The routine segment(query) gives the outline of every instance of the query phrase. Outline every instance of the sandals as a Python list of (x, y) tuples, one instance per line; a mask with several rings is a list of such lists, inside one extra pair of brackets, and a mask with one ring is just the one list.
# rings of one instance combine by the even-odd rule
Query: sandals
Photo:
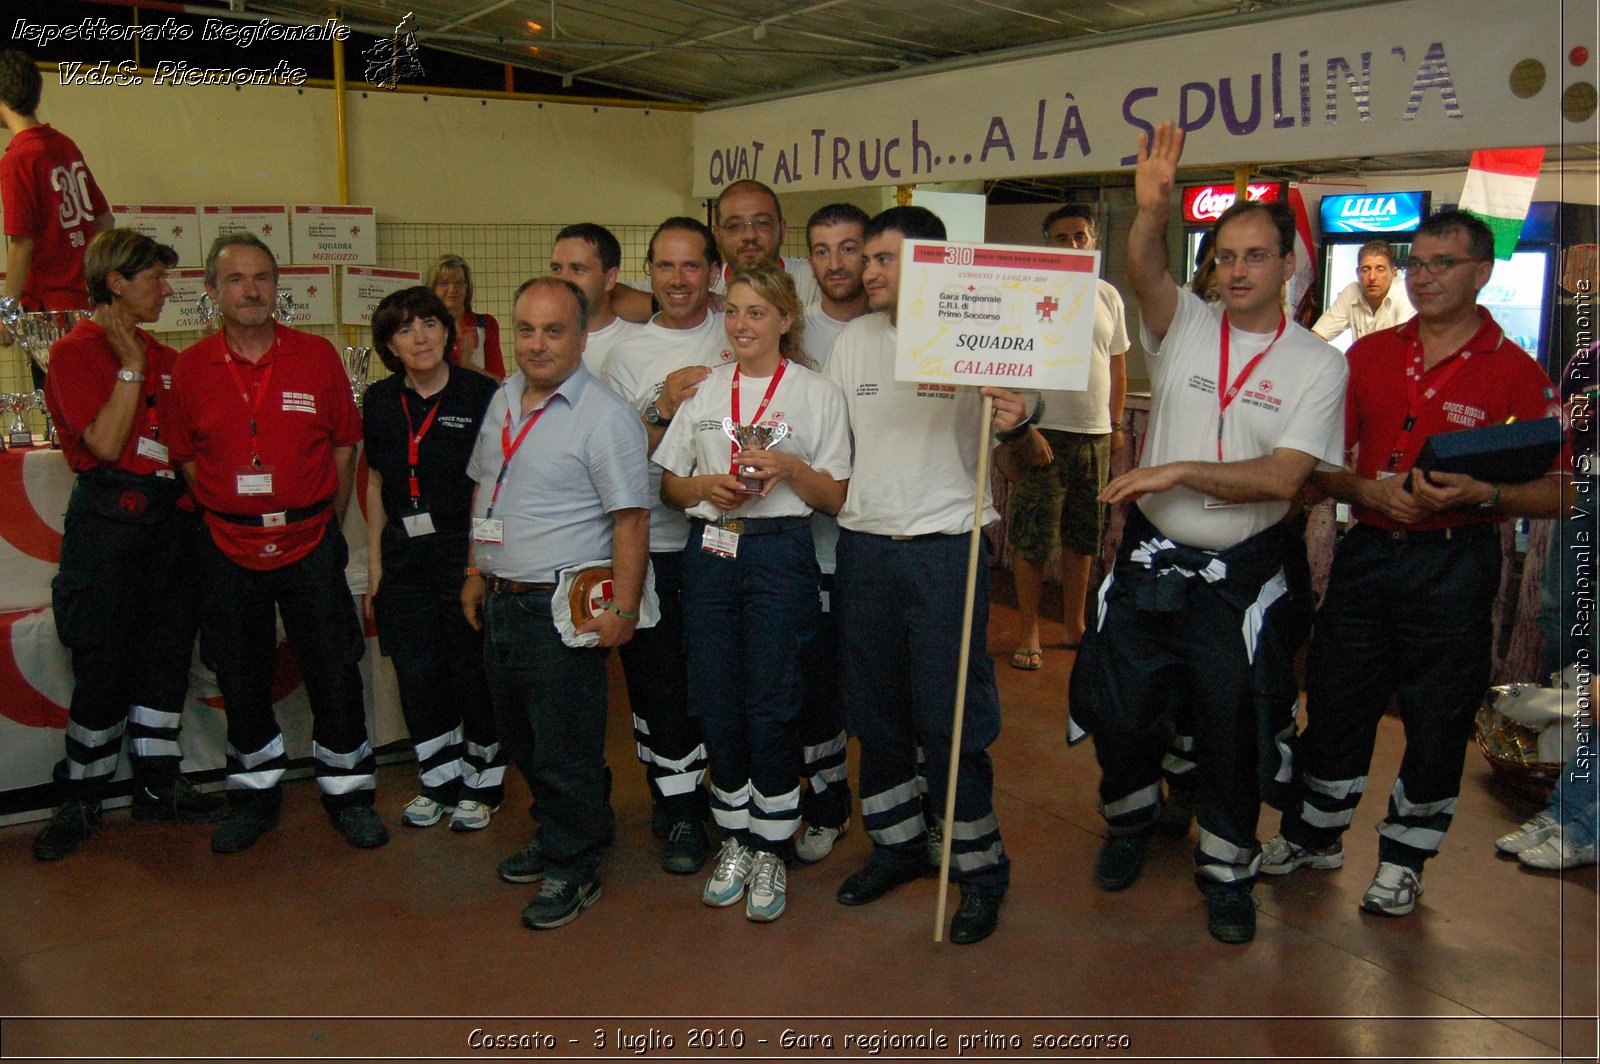
[(1039, 647), (1019, 646), (1012, 653), (1009, 663), (1012, 668), (1024, 671), (1035, 671), (1041, 669), (1043, 664), (1043, 654)]

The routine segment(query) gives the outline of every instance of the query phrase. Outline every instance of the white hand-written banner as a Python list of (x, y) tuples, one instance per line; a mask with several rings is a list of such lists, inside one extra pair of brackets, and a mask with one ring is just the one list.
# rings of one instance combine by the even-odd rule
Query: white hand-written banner
[(1568, 61), (1572, 47), (1594, 48), (1595, 0), (1399, 0), (1301, 16), (1218, 18), (1219, 28), (1164, 38), (1077, 48), (1047, 55), (710, 110), (694, 118), (695, 196), (713, 196), (732, 181), (751, 177), (783, 192), (972, 179), (1107, 172), (1131, 166), (1137, 134), (1170, 119), (1186, 130), (1184, 165), (1259, 164), (1594, 141), (1593, 113), (1563, 119), (1563, 94), (1570, 90), (1593, 101), (1595, 59)]
[(895, 379), (943, 385), (989, 385), (1028, 390), (1084, 390), (1088, 383), (1099, 271), (1099, 253), (1034, 247), (910, 240), (903, 242), (896, 322), (898, 342)]

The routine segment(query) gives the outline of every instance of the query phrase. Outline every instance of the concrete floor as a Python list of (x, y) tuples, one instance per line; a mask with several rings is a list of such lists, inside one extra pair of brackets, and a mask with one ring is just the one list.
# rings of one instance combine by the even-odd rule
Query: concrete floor
[[(1259, 936), (1244, 948), (1209, 938), (1187, 841), (1157, 838), (1140, 883), (1116, 896), (1096, 891), (1089, 875), (1100, 841), (1093, 748), (1064, 745), (1064, 689), (1072, 654), (1052, 649), (1036, 674), (1007, 669), (1015, 613), (996, 604), (988, 640), (999, 671), (1006, 728), (995, 746), (996, 806), (1015, 870), (997, 934), (970, 948), (933, 943), (936, 884), (932, 875), (862, 909), (838, 906), (832, 893), (871, 849), (858, 823), (823, 864), (790, 868), (788, 912), (771, 926), (699, 904), (702, 876), (672, 877), (658, 870), (641, 770), (634, 764), (625, 698), (617, 672), (609, 747), (617, 778), (618, 837), (602, 868), (604, 898), (569, 927), (546, 933), (523, 930), (517, 916), (534, 889), (500, 883), (493, 865), (526, 839), (526, 788), (513, 776), (507, 802), (487, 831), (400, 830), (397, 814), (414, 792), (413, 764), (380, 771), (379, 807), (395, 837), (380, 851), (353, 851), (330, 829), (309, 779), (289, 784), (283, 824), (245, 854), (220, 858), (208, 850), (209, 828), (137, 824), (117, 811), (78, 855), (41, 865), (28, 852), (37, 824), (0, 828), (0, 1024), (4, 1058), (207, 1059), (672, 1057), (1078, 1059), (1596, 1059), (1596, 869), (1541, 876), (1495, 856), (1491, 841), (1534, 811), (1493, 785), (1481, 755), (1470, 751), (1458, 814), (1415, 915), (1394, 921), (1357, 912), (1376, 859), (1376, 823), (1400, 757), (1399, 721), (1384, 720), (1368, 794), (1346, 839), (1347, 866), (1259, 883)], [(1266, 810), (1259, 835), (1273, 835), (1278, 815)]]

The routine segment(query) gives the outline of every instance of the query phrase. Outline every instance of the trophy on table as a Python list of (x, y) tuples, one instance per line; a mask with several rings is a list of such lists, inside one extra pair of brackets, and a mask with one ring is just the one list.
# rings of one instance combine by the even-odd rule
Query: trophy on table
[(6, 443), (11, 448), (24, 448), (33, 446), (33, 434), (23, 414), (30, 409), (43, 409), (42, 391), (6, 394), (0, 395), (0, 404), (12, 414), (6, 433)]
[(280, 288), (277, 293), (274, 315), (278, 321), (284, 324), (292, 324), (296, 316), (295, 306), (289, 292)]
[(368, 374), (373, 348), (364, 346), (360, 347), (347, 346), (343, 348), (342, 361), (352, 389), (353, 396), (358, 406), (362, 403), (368, 383)]
[[(69, 332), (78, 322), (91, 314), (86, 310), (48, 311), (24, 311), (15, 297), (0, 298), (0, 323), (5, 325), (41, 374), (47, 373), (51, 346)], [(36, 408), (45, 413), (45, 425), (46, 435), (52, 447), (58, 446), (54, 426), (43, 404), (41, 394), (36, 404), (30, 395), (28, 404), (24, 409)], [(13, 428), (22, 415), (14, 409)]]
[[(735, 423), (731, 417), (725, 417), (722, 422), (723, 431), (737, 447), (735, 454), (746, 449), (769, 449), (777, 444), (789, 434), (790, 429), (787, 423), (781, 422), (774, 425), (740, 425)], [(755, 467), (740, 464), (738, 468), (737, 479), (741, 490), (750, 494), (760, 494), (764, 489), (765, 481), (748, 475), (756, 471)]]

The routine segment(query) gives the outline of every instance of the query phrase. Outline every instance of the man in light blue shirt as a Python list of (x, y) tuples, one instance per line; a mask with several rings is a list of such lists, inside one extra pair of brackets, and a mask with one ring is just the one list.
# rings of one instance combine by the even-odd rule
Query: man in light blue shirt
[[(649, 525), (646, 436), (634, 411), (583, 368), (587, 307), (582, 291), (564, 279), (542, 278), (524, 283), (513, 302), (514, 349), (517, 366), (490, 404), (467, 471), (475, 481), (472, 538), (461, 602), (470, 622), (485, 630), (485, 656), (497, 726), (509, 756), (530, 783), (541, 824), (524, 848), (501, 863), (498, 874), (510, 883), (544, 881), (522, 915), (523, 924), (540, 930), (563, 926), (600, 897), (599, 858), (609, 834), (605, 789), (604, 740), (607, 711), (606, 654), (633, 637), (647, 566)], [(575, 648), (564, 644), (553, 617), (555, 584), (564, 568), (611, 558), (614, 592), (609, 607), (577, 628), (600, 636), (595, 647)]]

